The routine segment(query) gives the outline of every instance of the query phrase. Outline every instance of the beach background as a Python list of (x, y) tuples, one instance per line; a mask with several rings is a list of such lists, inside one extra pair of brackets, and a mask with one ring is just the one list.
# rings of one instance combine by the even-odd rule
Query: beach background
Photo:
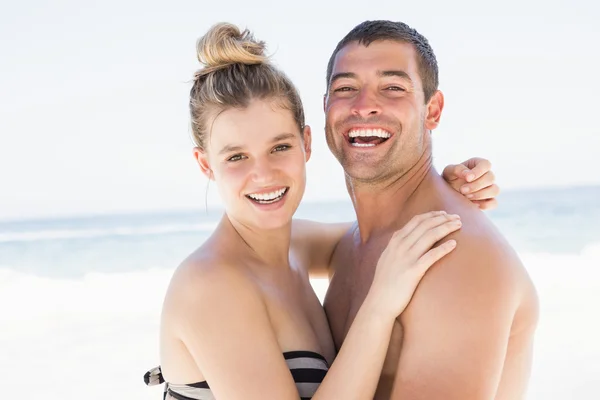
[[(437, 170), (477, 155), (491, 160), (502, 192), (499, 209), (487, 213), (517, 250), (538, 289), (542, 306), (528, 400), (600, 399), (600, 176), (598, 172), (600, 129), (596, 122), (600, 56), (595, 49), (600, 41), (600, 3), (586, 0), (506, 0), (497, 4), (472, 0), (404, 2), (376, 5), (357, 0), (307, 1), (283, 6), (281, 2), (232, 0), (224, 4), (199, 0), (106, 0), (100, 3), (77, 0), (0, 2), (0, 379), (3, 397), (25, 399), (159, 399), (161, 389), (144, 387), (142, 373), (158, 363), (158, 326), (161, 303), (173, 269), (208, 236), (220, 217), (218, 189), (204, 179), (192, 157), (187, 105), (192, 76), (198, 68), (194, 41), (216, 22), (227, 21), (252, 29), (266, 43), (273, 60), (298, 85), (313, 132), (313, 154), (307, 166), (307, 191), (297, 216), (322, 221), (345, 221), (354, 219), (340, 166), (328, 151), (324, 138), (322, 105), (327, 60), (338, 42), (355, 24), (367, 19), (404, 20), (426, 36), (434, 48), (440, 68), (440, 87), (446, 98), (440, 127), (433, 132), (434, 160)], [(314, 283), (321, 297), (327, 282), (319, 281)]]
[[(88, 217), (0, 222), (0, 375), (9, 393), (22, 398), (69, 399), (159, 399), (161, 389), (144, 387), (142, 377), (144, 372), (158, 363), (158, 332), (161, 303), (174, 267), (207, 237), (221, 216), (220, 210), (198, 210), (184, 212), (108, 215)], [(600, 399), (598, 368), (600, 360), (600, 326), (598, 319), (600, 268), (600, 186), (562, 189), (509, 191), (500, 196), (500, 207), (488, 215), (509, 239), (519, 253), (537, 288), (542, 305), (528, 400)], [(297, 212), (298, 217), (331, 222), (352, 220), (353, 208), (348, 202), (306, 203)], [(327, 281), (315, 281), (317, 293), (323, 296)]]

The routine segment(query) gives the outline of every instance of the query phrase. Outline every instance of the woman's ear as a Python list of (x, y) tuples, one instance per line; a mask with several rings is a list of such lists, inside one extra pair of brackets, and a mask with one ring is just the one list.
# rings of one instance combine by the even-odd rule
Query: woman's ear
[(305, 126), (302, 131), (305, 156), (305, 161), (309, 161), (312, 152), (311, 141), (312, 137), (311, 136), (311, 130), (310, 126), (306, 125)]
[(193, 151), (194, 157), (199, 165), (201, 170), (206, 177), (210, 180), (214, 180), (214, 175), (210, 166), (208, 159), (208, 155), (202, 148), (198, 147), (194, 147)]

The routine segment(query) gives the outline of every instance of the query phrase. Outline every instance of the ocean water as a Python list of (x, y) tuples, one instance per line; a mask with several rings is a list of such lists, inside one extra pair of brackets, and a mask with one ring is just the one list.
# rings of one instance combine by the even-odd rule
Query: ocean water
[[(161, 399), (161, 389), (144, 387), (142, 374), (158, 363), (158, 326), (162, 300), (173, 269), (210, 234), (221, 215), (220, 211), (193, 210), (185, 212), (101, 216), (0, 222), (0, 379), (5, 397), (24, 399)], [(541, 316), (536, 338), (534, 362), (527, 399), (600, 399), (600, 186), (566, 189), (508, 191), (500, 195), (500, 209), (487, 213), (518, 251), (537, 288), (541, 303)], [(350, 202), (302, 204), (296, 216), (329, 222), (352, 220), (353, 212)], [(321, 297), (326, 287), (326, 282), (314, 281)]]

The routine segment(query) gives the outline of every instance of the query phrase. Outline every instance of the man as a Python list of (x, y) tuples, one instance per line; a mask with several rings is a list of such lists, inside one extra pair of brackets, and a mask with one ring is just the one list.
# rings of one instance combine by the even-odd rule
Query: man
[(514, 251), (478, 208), (446, 185), (432, 165), (431, 131), (439, 125), (445, 99), (438, 89), (438, 71), (435, 56), (427, 40), (406, 24), (387, 21), (367, 21), (357, 26), (340, 42), (330, 58), (327, 74), (328, 89), (324, 101), (327, 141), (330, 149), (344, 168), (347, 186), (357, 215), (357, 222), (337, 246), (331, 261), (332, 278), (325, 300), (325, 307), (337, 348), (339, 348), (371, 284), (376, 263), (391, 234), (406, 224), (414, 215), (433, 210), (443, 210), (461, 215), (462, 229), (451, 235), (458, 243), (455, 251), (441, 260), (424, 277), (409, 306), (396, 323), (376, 394), (376, 399), (433, 400), (519, 399), (524, 397), (531, 363), (533, 338), (538, 312), (536, 292), (526, 272)]

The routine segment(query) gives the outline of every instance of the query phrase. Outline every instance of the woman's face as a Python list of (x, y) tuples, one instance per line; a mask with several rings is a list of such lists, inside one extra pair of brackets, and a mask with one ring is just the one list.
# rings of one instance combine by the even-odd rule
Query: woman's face
[(305, 190), (306, 171), (305, 164), (310, 157), (311, 149), (310, 128), (306, 127), (304, 132), (300, 132), (291, 112), (267, 100), (253, 100), (246, 109), (227, 109), (215, 118), (206, 141), (206, 152), (197, 151), (196, 155), (202, 169), (211, 178), (215, 180), (229, 217), (253, 229), (275, 229), (290, 223)]

